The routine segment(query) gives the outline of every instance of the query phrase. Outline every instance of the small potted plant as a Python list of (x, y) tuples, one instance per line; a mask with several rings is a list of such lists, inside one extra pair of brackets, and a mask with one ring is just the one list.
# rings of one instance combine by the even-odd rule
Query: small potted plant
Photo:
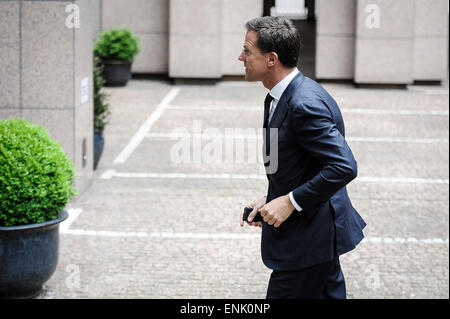
[(106, 82), (105, 86), (125, 86), (128, 81), (131, 77), (131, 68), (134, 58), (140, 50), (138, 42), (138, 38), (134, 36), (130, 30), (125, 28), (121, 29), (112, 29), (101, 34), (94, 47), (94, 54), (100, 58), (101, 62), (104, 66), (103, 72), (103, 76)]
[(93, 76), (94, 80), (94, 170), (96, 170), (101, 156), (103, 151), (104, 145), (104, 137), (103, 133), (105, 125), (108, 123), (110, 114), (109, 107), (107, 100), (109, 94), (105, 93), (102, 89), (105, 83), (105, 81), (102, 76), (102, 71), (104, 66), (99, 62), (99, 58), (94, 56), (94, 72)]
[(59, 242), (59, 224), (69, 216), (64, 209), (69, 202), (72, 196), (78, 194), (73, 185), (73, 179), (75, 174), (73, 164), (60, 145), (49, 137), (48, 133), (43, 127), (37, 126), (23, 119), (0, 120), (0, 297), (7, 298), (30, 298), (38, 295), (44, 284), (52, 275), (56, 268), (58, 258)]

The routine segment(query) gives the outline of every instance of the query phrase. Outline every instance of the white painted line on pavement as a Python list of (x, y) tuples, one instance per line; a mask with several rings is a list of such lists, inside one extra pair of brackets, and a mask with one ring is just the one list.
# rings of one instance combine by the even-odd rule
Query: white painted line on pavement
[(358, 177), (354, 180), (361, 182), (378, 183), (402, 183), (423, 184), (449, 184), (449, 179), (437, 179), (415, 178), (402, 178), (380, 177), (366, 177), (362, 176), (364, 177)]
[[(150, 173), (128, 172), (118, 172), (114, 170), (107, 170), (101, 175), (100, 179), (111, 179), (112, 177), (133, 178), (152, 178), (175, 179), (248, 179), (261, 179), (263, 180), (267, 178), (265, 174), (202, 174), (180, 173)], [(355, 179), (354, 181), (372, 183), (385, 183), (430, 184), (449, 184), (449, 179), (438, 179), (416, 178), (406, 178), (384, 177), (367, 177), (362, 176)]]
[(175, 173), (152, 173), (122, 172), (118, 172), (114, 170), (107, 170), (101, 175), (100, 179), (111, 179), (112, 177), (135, 178), (154, 178), (177, 179), (240, 179), (266, 179), (266, 175), (262, 174), (258, 175), (259, 174), (197, 174)]
[(100, 177), (100, 179), (110, 179), (115, 176), (116, 172), (116, 171), (112, 169), (109, 169), (104, 172), (103, 173)]
[[(417, 110), (407, 109), (403, 110), (399, 109), (383, 109), (349, 108), (341, 108), (341, 112), (346, 113), (369, 114), (380, 114), (403, 115), (417, 115), (448, 116), (450, 111), (442, 110)], [(236, 111), (263, 111), (263, 106), (227, 105), (222, 106), (216, 105), (171, 105), (166, 108), (172, 110), (213, 110)]]
[[(191, 232), (187, 233), (161, 232), (121, 232), (113, 231), (95, 230), (69, 229), (72, 224), (82, 212), (82, 208), (72, 208), (68, 210), (69, 216), (65, 221), (60, 224), (59, 230), (61, 234), (65, 234), (87, 236), (114, 237), (134, 237), (149, 238), (147, 237), (158, 238), (187, 239), (247, 239), (260, 238), (260, 233), (195, 233)], [(413, 237), (403, 238), (396, 237), (392, 238), (388, 237), (367, 237), (362, 240), (363, 243), (383, 243), (387, 244), (406, 243), (439, 244), (449, 244), (449, 239), (435, 238), (418, 239)]]
[(447, 116), (449, 115), (449, 111), (433, 110), (401, 110), (379, 109), (372, 109), (344, 108), (340, 110), (344, 113), (370, 114), (379, 114), (402, 115), (430, 115)]
[(450, 90), (441, 88), (431, 89), (427, 89), (423, 87), (408, 86), (407, 89), (409, 92), (420, 93), (430, 95), (448, 95)]
[[(114, 237), (130, 237), (153, 238), (191, 239), (259, 239), (262, 235), (259, 233), (184, 233), (162, 232), (128, 232), (106, 231), (85, 230), (79, 229), (73, 229), (64, 231), (64, 234), (87, 236)], [(397, 244), (402, 243), (438, 244), (449, 244), (449, 239), (435, 238), (431, 238), (419, 239), (411, 237), (405, 238), (393, 237), (395, 238), (385, 237), (367, 237), (362, 240), (363, 243)]]
[[(145, 136), (151, 138), (168, 138), (172, 139), (183, 138), (194, 138), (211, 139), (215, 138), (224, 139), (262, 139), (261, 135), (251, 134), (242, 135), (234, 134), (214, 134), (182, 133), (166, 133), (163, 132), (159, 133), (150, 133)], [(241, 128), (236, 128), (239, 129)]]
[(173, 110), (213, 110), (236, 111), (259, 111), (264, 112), (264, 107), (262, 103), (262, 106), (258, 106), (232, 105), (171, 105), (166, 109)]
[[(255, 139), (262, 140), (262, 136), (254, 134), (241, 135), (235, 134), (219, 134), (177, 133), (168, 133), (164, 132), (156, 133), (157, 132), (145, 134), (147, 138), (167, 138), (171, 139), (190, 138), (215, 139)], [(449, 139), (418, 138), (394, 137), (346, 137), (346, 141), (359, 142), (389, 143), (422, 143), (426, 144), (441, 143), (449, 143)]]
[(449, 143), (449, 139), (443, 139), (421, 138), (416, 138), (394, 137), (346, 137), (347, 142), (348, 141), (357, 142), (366, 142), (385, 143), (383, 142), (390, 143), (422, 143), (426, 144), (439, 143)]
[(423, 94), (436, 95), (449, 95), (449, 90), (426, 90), (421, 92), (425, 93)]
[(144, 237), (163, 238), (186, 239), (192, 238), (193, 239), (241, 239), (256, 238), (260, 238), (260, 234), (240, 233), (181, 233), (159, 232), (127, 232), (105, 231), (84, 230), (80, 229), (73, 229), (71, 230), (67, 230), (64, 234), (91, 236), (114, 237)]
[(384, 243), (388, 244), (405, 243), (412, 243), (433, 244), (449, 244), (449, 239), (435, 238), (418, 239), (416, 238), (410, 237), (406, 238), (402, 238), (394, 237), (396, 238), (382, 237), (367, 237), (362, 240), (363, 243)]
[(101, 231), (95, 231), (91, 230), (89, 231), (78, 229), (70, 229), (63, 232), (63, 234), (81, 235), (88, 236), (112, 237), (149, 237), (148, 233), (142, 232), (123, 232)]
[(60, 224), (59, 229), (62, 233), (66, 232), (77, 217), (81, 214), (82, 210), (83, 209), (75, 208), (70, 208), (72, 209), (68, 209), (67, 211), (69, 215), (67, 219)]
[(142, 125), (119, 155), (114, 159), (113, 164), (119, 164), (124, 163), (139, 145), (154, 124), (162, 115), (171, 101), (174, 99), (179, 92), (180, 88), (175, 87), (171, 89), (169, 93), (167, 94), (156, 108), (152, 113)]

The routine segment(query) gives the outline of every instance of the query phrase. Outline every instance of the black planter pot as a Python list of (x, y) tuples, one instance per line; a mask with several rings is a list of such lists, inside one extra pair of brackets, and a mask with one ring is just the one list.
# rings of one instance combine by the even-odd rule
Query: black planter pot
[(53, 274), (56, 268), (58, 260), (59, 240), (59, 224), (67, 218), (69, 213), (62, 211), (57, 219), (42, 223), (8, 227), (0, 227), (0, 298), (32, 298), (40, 293), (44, 284)]
[(125, 86), (131, 77), (131, 68), (132, 62), (130, 61), (116, 60), (112, 60), (102, 59), (101, 62), (104, 65), (103, 69), (102, 76), (105, 80), (105, 86), (115, 86), (113, 87), (121, 86)]
[(104, 148), (104, 137), (102, 132), (94, 131), (94, 170), (96, 170), (101, 156)]

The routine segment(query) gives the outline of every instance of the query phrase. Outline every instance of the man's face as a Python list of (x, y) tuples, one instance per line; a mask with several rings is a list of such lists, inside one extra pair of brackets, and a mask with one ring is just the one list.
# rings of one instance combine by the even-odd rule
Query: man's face
[(260, 50), (256, 45), (258, 37), (255, 31), (250, 30), (246, 33), (245, 42), (243, 46), (243, 50), (240, 55), (238, 59), (244, 63), (245, 69), (245, 80), (250, 81), (262, 81), (266, 75), (267, 71), (267, 54), (262, 54)]

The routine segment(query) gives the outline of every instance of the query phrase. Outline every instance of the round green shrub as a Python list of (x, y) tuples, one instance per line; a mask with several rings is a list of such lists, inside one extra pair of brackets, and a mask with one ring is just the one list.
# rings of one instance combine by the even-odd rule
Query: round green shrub
[(60, 212), (77, 192), (73, 187), (73, 179), (75, 175), (73, 164), (59, 144), (50, 138), (47, 131), (43, 127), (35, 125), (23, 119), (0, 120), (0, 226), (13, 226), (40, 223), (57, 218)]
[(103, 59), (122, 60), (129, 61), (133, 61), (134, 58), (140, 50), (137, 37), (135, 37), (131, 31), (125, 28), (123, 29), (110, 29), (110, 31), (102, 32), (94, 47), (94, 54), (99, 57)]

